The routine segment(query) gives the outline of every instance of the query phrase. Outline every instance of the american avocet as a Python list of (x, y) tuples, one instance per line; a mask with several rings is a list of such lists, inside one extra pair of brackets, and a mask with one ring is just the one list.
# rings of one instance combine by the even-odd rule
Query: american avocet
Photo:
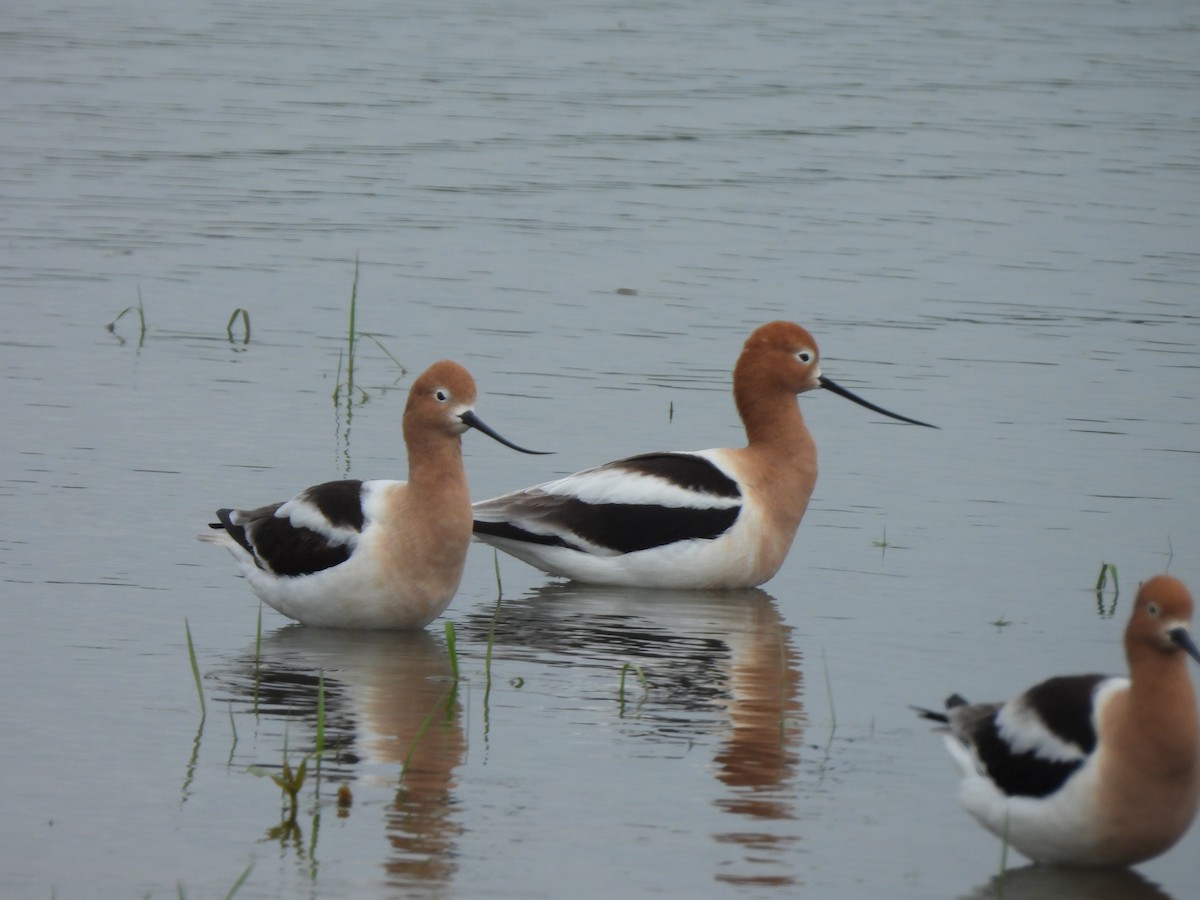
[(745, 448), (653, 453), (630, 457), (473, 505), (476, 537), (544, 571), (584, 582), (664, 588), (740, 588), (758, 586), (772, 577), (782, 565), (811, 495), (817, 475), (816, 447), (800, 413), (796, 394), (822, 387), (877, 412), (912, 424), (927, 425), (872, 405), (821, 374), (817, 344), (805, 328), (781, 320), (758, 327), (747, 340), (733, 371), (733, 395), (749, 441)]
[(268, 605), (303, 624), (329, 627), (414, 629), (424, 627), (447, 607), (460, 583), (471, 533), (471, 507), (461, 455), (461, 434), (473, 427), (511, 448), (533, 454), (497, 434), (475, 414), (476, 386), (467, 370), (450, 360), (433, 364), (412, 384), (403, 416), (403, 434), (408, 454), (409, 480), (332, 481), (309, 488), (288, 501), (250, 510), (218, 509), (218, 534), (204, 537), (225, 544), (237, 560), (253, 591)]
[(955, 694), (946, 701), (946, 713), (917, 709), (923, 717), (942, 722), (946, 745), (965, 775), (958, 794), (964, 807), (991, 831), (1037, 862), (1083, 865), (1131, 865), (1165, 852), (1185, 833), (1200, 804), (1200, 727), (1194, 691), (1184, 652), (1200, 661), (1200, 652), (1188, 632), (1194, 604), (1183, 583), (1165, 574), (1141, 585), (1124, 638), (1129, 678), (1097, 675), (1062, 676), (1042, 682), (1007, 703), (970, 704)]

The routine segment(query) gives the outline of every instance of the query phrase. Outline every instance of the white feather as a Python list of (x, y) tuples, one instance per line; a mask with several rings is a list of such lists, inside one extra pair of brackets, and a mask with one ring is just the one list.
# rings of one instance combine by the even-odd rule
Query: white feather
[(355, 544), (359, 536), (359, 532), (352, 528), (334, 525), (316, 506), (301, 495), (283, 503), (274, 514), (276, 518), (288, 520), (293, 527), (308, 529), (323, 536), (329, 544), (335, 546)]
[[(590, 469), (539, 486), (533, 489), (549, 495), (575, 499), (587, 503), (600, 503), (642, 505), (655, 505), (672, 508), (717, 509), (734, 508), (742, 502), (740, 497), (719, 496), (686, 488), (661, 477), (644, 474), (618, 465)], [(688, 454), (706, 459), (721, 469), (711, 451), (701, 451)]]

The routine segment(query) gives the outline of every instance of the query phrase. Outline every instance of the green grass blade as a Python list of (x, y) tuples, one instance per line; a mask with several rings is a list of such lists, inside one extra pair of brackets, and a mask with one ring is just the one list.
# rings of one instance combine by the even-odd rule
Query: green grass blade
[(317, 718), (316, 729), (316, 752), (319, 759), (324, 749), (325, 721), (325, 689), (324, 684), (323, 669), (319, 671), (318, 688)]
[(401, 782), (410, 767), (414, 754), (427, 729), (444, 700), (448, 709), (452, 701), (456, 689), (453, 685), (448, 692), (437, 700), (424, 719), (414, 735), (410, 746), (402, 764), (400, 775)]
[(620, 671), (618, 691), (618, 717), (625, 717), (625, 686), (627, 673), (632, 670), (637, 677), (642, 690), (642, 696), (639, 702), (639, 709), (648, 697), (649, 689), (648, 682), (643, 669), (635, 664), (625, 662)]
[(139, 321), (139, 336), (137, 346), (139, 350), (143, 347), (146, 333), (146, 323), (140, 290), (140, 286), (137, 290), (138, 302), (136, 306), (129, 306), (120, 311), (111, 322), (106, 325), (106, 330), (113, 335), (124, 345), (125, 340), (116, 334), (116, 324), (127, 314), (136, 311)]
[(336, 407), (339, 401), (342, 388), (342, 383), (341, 381), (344, 351), (339, 350), (338, 364), (335, 376), (335, 382), (331, 397), (332, 401)]
[[(1102, 618), (1108, 618), (1114, 615), (1119, 597), (1119, 585), (1116, 566), (1103, 561), (1096, 583), (1095, 592), (1098, 612)], [(1107, 587), (1110, 574), (1111, 576), (1113, 593), (1111, 602), (1107, 609), (1105, 605), (1105, 591)]]
[(363, 332), (358, 337), (363, 337), (370, 338), (383, 353), (399, 368), (401, 375), (407, 374), (407, 369), (395, 355), (389, 351), (385, 345), (373, 334)]
[(456, 639), (454, 625), (452, 621), (448, 620), (445, 623), (445, 634), (446, 644), (452, 671), (452, 677), (455, 684), (459, 683), (460, 675), (456, 644)]
[(831, 745), (837, 728), (837, 721), (836, 708), (832, 689), (831, 680), (824, 648), (822, 648), (821, 656), (823, 673), (829, 704), (831, 720), (831, 729), (829, 739)]
[[(485, 685), (483, 697), (483, 710), (484, 742), (486, 748), (490, 730), (490, 694), (492, 687), (492, 662), (496, 627), (500, 610), (501, 596), (498, 594), (489, 626), (488, 636), (485, 654)], [(498, 563), (497, 564), (497, 578), (499, 578)]]
[(356, 311), (357, 289), (359, 277), (359, 259), (356, 252), (354, 274), (350, 299), (347, 345), (347, 389), (348, 395), (353, 395), (354, 379), (354, 359), (356, 339)]
[(258, 705), (261, 675), (261, 654), (262, 632), (262, 602), (260, 601), (258, 609), (255, 644), (254, 669), (253, 710), (256, 717), (260, 714)]
[(625, 697), (625, 689), (626, 675), (631, 665), (627, 662), (622, 665), (619, 676), (618, 695), (618, 713), (619, 717), (624, 717)]
[(241, 888), (245, 883), (249, 877), (254, 867), (254, 861), (252, 860), (231, 887), (225, 896), (225, 900), (231, 900), (234, 896)]
[(325, 726), (326, 702), (323, 669), (319, 671), (318, 684), (317, 716), (316, 727), (315, 752), (317, 779), (316, 789), (319, 795), (321, 766), (325, 744)]
[(202, 720), (206, 715), (206, 707), (201, 678), (198, 665), (193, 642), (187, 618), (185, 616), (185, 631), (187, 647), (191, 666), (199, 699), (202, 715)]
[(242, 344), (248, 344), (251, 336), (251, 330), (248, 310), (238, 307), (233, 310), (227, 322), (227, 336), (230, 343), (235, 343), (234, 332), (234, 324), (240, 316), (243, 327), (243, 333)]
[(228, 712), (232, 735), (232, 738), (227, 765), (232, 766), (236, 748), (238, 741), (238, 736), (234, 714), (233, 701), (231, 700), (228, 705)]

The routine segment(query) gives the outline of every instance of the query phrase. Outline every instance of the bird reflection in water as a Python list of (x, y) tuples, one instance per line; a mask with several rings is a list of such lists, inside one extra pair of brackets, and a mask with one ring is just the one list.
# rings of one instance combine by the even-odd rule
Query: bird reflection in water
[[(323, 673), (325, 692), (325, 752), (322, 762), (323, 784), (349, 784), (359, 778), (395, 784), (399, 772), (399, 787), (385, 814), (385, 831), (391, 850), (383, 864), (388, 886), (401, 887), (448, 885), (455, 871), (455, 842), (461, 833), (452, 801), (454, 773), (465, 757), (466, 747), (459, 702), (452, 692), (451, 665), (444, 646), (428, 632), (344, 632), (293, 626), (264, 637), (257, 667), (252, 649), (216, 675), (228, 698), (263, 717), (284, 720), (293, 754), (311, 752), (315, 743), (318, 677)], [(278, 746), (272, 743), (255, 762), (268, 770), (278, 765)], [(319, 827), (320, 805), (311, 824), (314, 837)], [(303, 738), (296, 734), (295, 724), (304, 726)]]
[(758, 871), (769, 859), (787, 857), (787, 849), (799, 840), (794, 827), (771, 827), (794, 818), (795, 790), (790, 781), (799, 759), (796, 749), (801, 737), (801, 678), (788, 628), (781, 623), (774, 603), (756, 604), (753, 636), (730, 661), (729, 736), (716, 755), (717, 777), (730, 789), (728, 795), (715, 801), (720, 808), (759, 824), (760, 828), (722, 835), (717, 840), (742, 847), (746, 860), (758, 863), (747, 873), (735, 866), (717, 875), (719, 881), (737, 884), (789, 885), (796, 880), (788, 871), (773, 874)]
[[(791, 885), (797, 881), (793, 849), (799, 839), (795, 818), (795, 775), (804, 722), (799, 652), (793, 647), (790, 627), (783, 624), (774, 599), (760, 589), (683, 592), (561, 583), (541, 586), (522, 599), (505, 599), (495, 624), (495, 643), (506, 658), (561, 664), (565, 654), (574, 666), (620, 670), (625, 663), (636, 664), (645, 676), (649, 697), (639, 708), (640, 737), (700, 745), (711, 744), (714, 731), (720, 737), (714, 756), (714, 773), (720, 784), (714, 800), (716, 807), (734, 817), (713, 838), (731, 852), (718, 854), (714, 879), (731, 884)], [(473, 639), (485, 643), (493, 621), (490, 613), (469, 614), (464, 626)]]
[(1027, 866), (1004, 871), (969, 893), (962, 896), (959, 900), (1061, 900), (1066, 897), (1075, 900), (1172, 900), (1171, 896), (1136, 870), (1116, 867), (1078, 867), (1032, 864)]

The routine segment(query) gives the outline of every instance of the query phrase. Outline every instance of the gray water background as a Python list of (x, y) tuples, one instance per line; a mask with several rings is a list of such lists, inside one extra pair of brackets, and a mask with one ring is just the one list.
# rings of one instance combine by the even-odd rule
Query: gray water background
[[(0, 463), (3, 728), (0, 732), (0, 893), (7, 897), (222, 896), (251, 864), (239, 896), (994, 896), (1000, 848), (955, 805), (953, 766), (906, 704), (936, 705), (949, 691), (998, 700), (1051, 673), (1121, 669), (1120, 635), (1137, 580), (1167, 568), (1199, 589), (1200, 391), (1200, 8), (1189, 2), (528, 3), (104, 3), (6, 4), (0, 34)], [(225, 553), (193, 540), (217, 506), (265, 504), (329, 477), (404, 477), (398, 422), (411, 377), (441, 356), (464, 362), (480, 382), (479, 414), (512, 439), (558, 453), (530, 459), (468, 434), (465, 453), (474, 495), (484, 497), (636, 451), (738, 444), (728, 372), (747, 333), (774, 317), (804, 323), (821, 343), (824, 372), (883, 406), (941, 425), (938, 432), (896, 425), (827, 394), (801, 399), (821, 452), (822, 476), (787, 565), (761, 592), (683, 596), (562, 586), (507, 558), (496, 569), (490, 549), (473, 547), (452, 620), (465, 683), (443, 719), (449, 664), (440, 621), (416, 637), (327, 635), (295, 628), (266, 610), (260, 666), (254, 664), (257, 606)], [(1003, 896), (1190, 897), (1197, 879), (1198, 829), (1170, 853), (1126, 876), (1011, 872)], [(323, 672), (335, 755), (301, 793), (300, 832), (278, 836), (279, 789), (246, 770), (296, 762), (314, 744), (315, 682)], [(359, 342), (354, 403), (337, 402), (356, 257)], [(209, 711), (201, 722), (183, 634), (188, 618)], [(1101, 562), (1118, 566), (1120, 593), (1093, 591)], [(248, 310), (253, 336), (225, 332), (234, 309)], [(353, 790), (349, 815), (337, 815), (337, 785)]]

